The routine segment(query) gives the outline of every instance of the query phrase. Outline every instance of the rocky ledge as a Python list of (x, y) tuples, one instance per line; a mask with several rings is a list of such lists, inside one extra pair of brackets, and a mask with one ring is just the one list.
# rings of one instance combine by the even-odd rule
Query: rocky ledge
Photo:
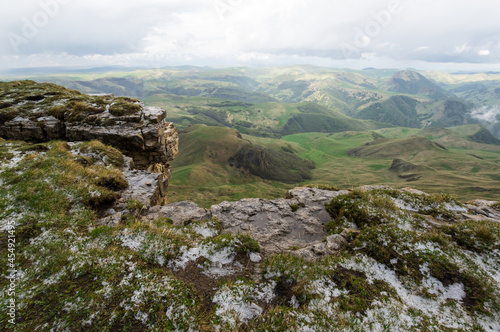
[(264, 255), (286, 252), (311, 260), (338, 252), (359, 233), (358, 229), (367, 223), (384, 224), (395, 218), (406, 222), (437, 227), (445, 226), (466, 220), (487, 220), (500, 222), (500, 205), (492, 201), (475, 200), (462, 205), (449, 196), (432, 195), (410, 188), (396, 190), (386, 186), (364, 186), (351, 190), (324, 190), (307, 187), (296, 188), (289, 191), (286, 198), (271, 200), (254, 198), (231, 202), (226, 201), (206, 209), (201, 208), (193, 202), (185, 201), (150, 208), (142, 217), (143, 222), (149, 222), (157, 218), (170, 218), (174, 224), (185, 225), (192, 222), (216, 218), (221, 222), (223, 232), (235, 234), (248, 234), (260, 244)]
[[(129, 184), (129, 191), (135, 190), (134, 198), (146, 189), (154, 196), (146, 202), (146, 206), (166, 203), (167, 184), (171, 176), (171, 168), (168, 163), (174, 159), (178, 153), (178, 132), (172, 123), (166, 122), (166, 110), (154, 107), (146, 107), (137, 100), (126, 97), (115, 97), (111, 94), (103, 95), (88, 95), (53, 84), (30, 81), (0, 83), (0, 137), (7, 139), (31, 142), (43, 142), (58, 139), (74, 142), (96, 140), (119, 149), (124, 154), (132, 159), (132, 163), (128, 163), (124, 175)], [(141, 182), (155, 184), (153, 190), (148, 187), (141, 191)]]

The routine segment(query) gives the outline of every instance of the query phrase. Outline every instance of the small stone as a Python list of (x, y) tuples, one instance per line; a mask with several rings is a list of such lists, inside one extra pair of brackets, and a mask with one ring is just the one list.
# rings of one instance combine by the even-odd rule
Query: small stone
[(328, 236), (326, 240), (327, 242), (326, 246), (329, 251), (337, 251), (343, 248), (347, 243), (347, 242), (344, 237), (339, 234), (335, 234), (335, 235)]
[(106, 226), (115, 226), (119, 224), (121, 220), (122, 216), (122, 213), (119, 212), (107, 217), (99, 219), (97, 222), (98, 224)]

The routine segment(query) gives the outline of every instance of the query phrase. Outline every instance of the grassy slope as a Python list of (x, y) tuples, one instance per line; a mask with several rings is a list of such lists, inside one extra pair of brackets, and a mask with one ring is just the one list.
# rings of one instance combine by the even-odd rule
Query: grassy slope
[[(279, 103), (275, 102), (248, 104), (248, 103), (237, 104), (212, 98), (200, 97), (184, 97), (165, 94), (157, 94), (144, 99), (145, 105), (161, 107), (167, 110), (168, 120), (174, 122), (179, 128), (185, 128), (192, 124), (203, 123), (209, 125), (219, 125), (235, 127), (243, 133), (260, 136), (279, 135), (285, 135), (293, 133), (318, 131), (327, 132), (334, 132), (350, 130), (365, 130), (376, 129), (388, 126), (384, 124), (371, 121), (360, 120), (351, 118), (337, 111), (309, 103)], [(225, 102), (229, 106), (224, 106)]]
[[(462, 200), (477, 198), (497, 199), (500, 197), (498, 172), (500, 168), (500, 147), (492, 145), (473, 142), (466, 139), (480, 128), (477, 124), (449, 129), (431, 128), (424, 129), (396, 128), (381, 129), (374, 132), (345, 132), (332, 134), (318, 133), (305, 133), (286, 136), (282, 140), (244, 135), (243, 139), (256, 145), (279, 151), (288, 151), (294, 153), (302, 158), (312, 160), (316, 167), (312, 172), (312, 179), (301, 184), (326, 184), (343, 188), (348, 188), (366, 184), (387, 184), (397, 187), (410, 186), (430, 192), (439, 192), (445, 190)], [(281, 197), (285, 191), (294, 186), (261, 179), (228, 166), (227, 161), (231, 154), (244, 142), (237, 137), (234, 131), (227, 128), (200, 126), (193, 127), (191, 133), (181, 135), (181, 153), (173, 163), (173, 178), (171, 182), (171, 201), (190, 199), (206, 206), (225, 200), (233, 200), (245, 197)], [(370, 142), (378, 135), (384, 135), (388, 140), (383, 145), (384, 149), (376, 156), (362, 158), (349, 156), (348, 151)], [(424, 166), (413, 172), (418, 180), (409, 182), (398, 174), (389, 170), (394, 158), (399, 158), (420, 166)], [(430, 143), (426, 139), (446, 147), (447, 151)], [(423, 139), (415, 139), (411, 136), (419, 136)]]
[[(2, 275), (8, 275), (9, 263), (19, 271), (14, 274), (16, 285), (14, 295), (7, 294), (11, 282), (6, 278), (0, 278), (0, 305), (5, 309), (12, 298), (17, 299), (16, 326), (11, 325), (6, 310), (0, 311), (0, 326), (15, 331), (55, 330), (90, 331), (194, 330), (205, 331), (277, 331), (300, 330), (331, 331), (332, 327), (348, 331), (368, 331), (384, 326), (391, 330), (428, 331), (488, 331), (488, 325), (497, 328), (500, 309), (498, 293), (498, 256), (499, 224), (491, 221), (474, 222), (466, 221), (435, 227), (421, 216), (399, 209), (391, 198), (397, 198), (421, 210), (432, 209), (431, 213), (443, 213), (443, 203), (457, 204), (447, 195), (422, 196), (390, 190), (354, 190), (338, 197), (326, 206), (333, 219), (328, 225), (334, 233), (347, 222), (356, 223), (360, 228), (351, 234), (349, 242), (337, 255), (328, 255), (311, 262), (285, 253), (265, 257), (260, 263), (251, 263), (247, 257), (259, 250), (259, 245), (248, 236), (223, 234), (216, 220), (174, 226), (166, 219), (159, 218), (147, 223), (136, 220), (130, 214), (118, 227), (102, 226), (95, 223), (95, 214), (87, 201), (89, 189), (102, 191), (106, 189), (95, 184), (95, 176), (106, 168), (98, 163), (82, 165), (64, 142), (34, 145), (18, 142), (6, 142), (0, 139), (0, 179), (5, 187), (0, 193), (0, 266)], [(120, 156), (116, 151), (94, 142), (83, 146), (98, 148), (101, 162), (108, 160), (104, 155)], [(15, 258), (10, 259), (6, 238), (15, 233)], [(257, 267), (266, 273), (254, 281), (250, 276)], [(7, 221), (12, 221), (17, 227), (3, 229)], [(230, 270), (229, 275), (212, 274)]]
[(188, 132), (180, 135), (180, 152), (175, 161), (171, 162), (173, 169), (173, 176), (169, 186), (169, 202), (192, 200), (201, 206), (208, 207), (213, 204), (226, 200), (233, 200), (248, 197), (261, 197), (266, 198), (283, 196), (285, 192), (293, 186), (265, 180), (229, 166), (228, 161), (240, 147), (250, 145), (249, 143), (239, 138), (235, 130), (222, 127), (208, 127), (204, 125), (198, 125), (190, 128)]
[[(387, 137), (408, 137), (414, 135), (422, 136), (445, 146), (448, 150), (437, 149), (427, 150), (416, 153), (397, 154), (383, 158), (354, 158), (348, 156), (348, 151), (373, 140), (372, 134), (366, 132), (356, 133), (338, 133), (333, 135), (316, 133), (298, 134), (284, 137), (285, 141), (294, 143), (299, 145), (301, 149), (297, 149), (299, 156), (313, 160), (317, 167), (313, 172), (313, 178), (309, 183), (323, 183), (345, 188), (366, 184), (388, 184), (396, 187), (411, 186), (425, 191), (432, 192), (446, 191), (452, 193), (462, 200), (478, 198), (500, 199), (500, 186), (498, 174), (500, 167), (500, 147), (472, 142), (466, 139), (467, 135), (477, 131), (478, 126), (463, 126), (451, 130), (434, 128), (426, 129), (392, 128), (375, 131)], [(431, 169), (423, 174), (421, 179), (408, 183), (389, 170), (392, 160), (397, 157), (421, 165), (427, 166)]]

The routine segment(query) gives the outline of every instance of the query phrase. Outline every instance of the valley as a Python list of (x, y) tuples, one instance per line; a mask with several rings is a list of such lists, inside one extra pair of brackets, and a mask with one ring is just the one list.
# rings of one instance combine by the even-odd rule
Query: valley
[[(52, 82), (87, 93), (109, 93), (138, 98), (147, 106), (161, 107), (167, 111), (167, 121), (173, 122), (180, 131), (180, 154), (172, 163), (173, 173), (169, 191), (169, 202), (192, 200), (204, 207), (226, 200), (234, 200), (246, 197), (277, 198), (295, 186), (314, 184), (344, 188), (368, 184), (386, 184), (396, 187), (410, 186), (430, 192), (446, 191), (463, 200), (479, 197), (497, 200), (500, 196), (500, 128), (499, 113), (493, 113), (498, 104), (497, 88), (500, 84), (500, 75), (495, 73), (462, 73), (424, 72), (375, 69), (357, 70), (338, 69), (309, 66), (290, 66), (267, 68), (220, 68), (182, 67), (151, 70), (139, 69), (107, 69), (35, 75), (31, 77), (15, 77)], [(494, 115), (481, 116), (481, 108)]]

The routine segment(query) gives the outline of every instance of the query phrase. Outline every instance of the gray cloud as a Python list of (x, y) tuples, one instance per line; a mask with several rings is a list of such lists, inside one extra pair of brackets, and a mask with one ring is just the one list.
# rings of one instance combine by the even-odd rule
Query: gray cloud
[[(500, 10), (500, 1), (477, 0), (473, 3), (450, 0), (359, 0), (355, 2), (324, 0), (147, 0), (143, 1), (119, 0), (49, 0), (27, 1), (5, 0), (0, 3), (0, 55), (5, 66), (27, 66), (36, 64), (66, 62), (77, 64), (132, 64), (154, 62), (164, 64), (179, 63), (235, 63), (290, 61), (301, 62), (322, 59), (329, 61), (359, 61), (381, 65), (392, 59), (396, 63), (459, 63), (500, 65), (500, 25), (496, 16)], [(35, 27), (36, 32), (30, 31), (30, 24)]]

